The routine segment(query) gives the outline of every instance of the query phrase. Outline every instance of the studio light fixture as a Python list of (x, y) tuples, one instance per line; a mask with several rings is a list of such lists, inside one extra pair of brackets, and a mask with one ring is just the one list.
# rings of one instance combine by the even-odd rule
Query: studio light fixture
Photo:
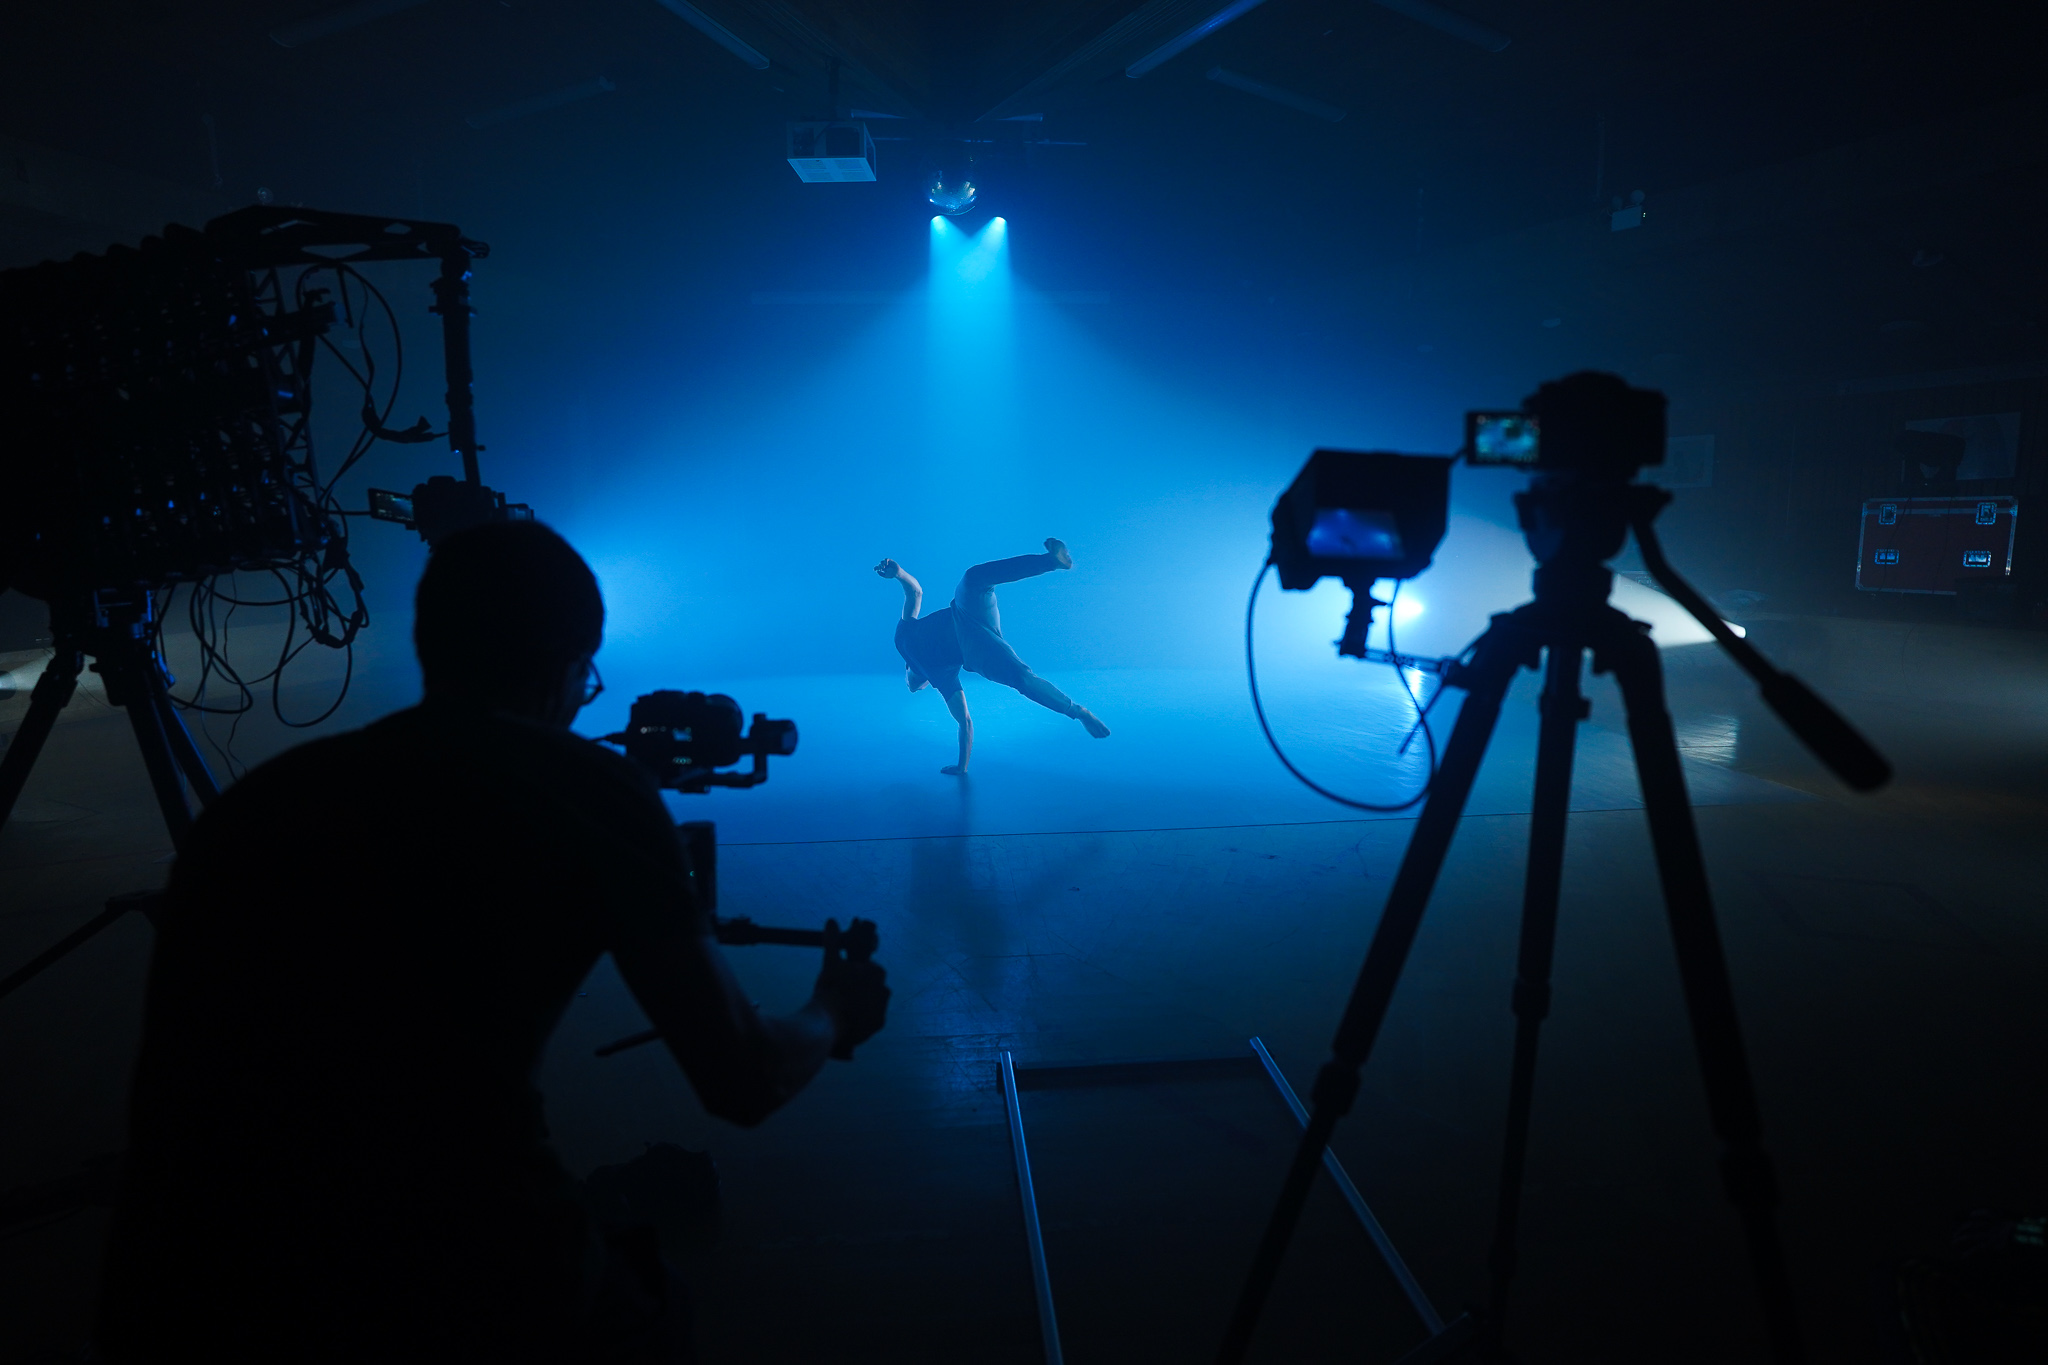
[(974, 150), (963, 143), (952, 146), (926, 163), (924, 185), (927, 202), (947, 217), (959, 217), (968, 213), (979, 204), (984, 187)]
[(1337, 577), (1354, 593), (1354, 604), (1338, 652), (1349, 657), (1363, 657), (1374, 608), (1381, 604), (1369, 592), (1377, 579), (1408, 580), (1428, 568), (1447, 528), (1451, 458), (1318, 449), (1272, 510), (1271, 561), (1285, 590), (1304, 591), (1325, 577)]
[(974, 207), (979, 193), (978, 188), (965, 172), (949, 175), (944, 172), (934, 172), (926, 186), (927, 201), (944, 215), (956, 217), (966, 214)]

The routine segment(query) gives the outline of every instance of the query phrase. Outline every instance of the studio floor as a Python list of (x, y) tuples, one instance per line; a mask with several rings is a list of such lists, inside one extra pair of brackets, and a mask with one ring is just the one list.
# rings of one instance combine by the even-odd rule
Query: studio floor
[[(1409, 815), (1360, 816), (1301, 790), (1265, 751), (1237, 673), (1193, 671), (1056, 676), (1116, 730), (1109, 741), (970, 679), (981, 742), (968, 780), (943, 777), (952, 731), (939, 704), (884, 676), (721, 679), (748, 709), (798, 719), (804, 741), (760, 789), (673, 800), (678, 815), (719, 821), (723, 913), (786, 925), (857, 915), (875, 919), (895, 993), (889, 1028), (757, 1131), (710, 1121), (658, 1048), (598, 1059), (593, 1048), (645, 1024), (606, 962), (563, 1021), (540, 1075), (556, 1144), (579, 1175), (668, 1141), (711, 1152), (723, 1179), (718, 1224), (678, 1250), (692, 1281), (705, 1360), (1025, 1362), (1043, 1359), (999, 1068), (1245, 1056), (1254, 1035), (1306, 1092), (1413, 827)], [(1670, 689), (1783, 1201), (1783, 1231), (1816, 1360), (1884, 1360), (1876, 1285), (1886, 1262), (1937, 1248), (1970, 1209), (2048, 1209), (2044, 873), (2048, 873), (2048, 636), (1967, 628), (1788, 618), (1754, 623), (1757, 642), (1835, 699), (1894, 759), (1899, 778), (1876, 797), (1850, 795), (1805, 755), (1710, 646), (1666, 651)], [(1715, 1362), (1760, 1359), (1762, 1338), (1735, 1222), (1725, 1205), (1615, 694), (1595, 678), (1574, 791), (1552, 1019), (1543, 1043), (1512, 1343), (1524, 1359)], [(1509, 704), (1338, 1152), (1423, 1287), (1447, 1318), (1482, 1298), (1512, 1025), (1509, 1011), (1535, 722), (1533, 675)], [(1067, 1359), (1090, 1362), (1206, 1359), (1281, 1173), (1293, 1121), (1256, 1083), (1031, 1090), (1023, 1094)], [(0, 1004), (0, 1191), (62, 1177), (118, 1147), (150, 930), (131, 916)], [(87, 695), (59, 727), (0, 846), (0, 970), (10, 970), (95, 912), (107, 895), (160, 883), (169, 853), (123, 718)], [(1423, 1336), (1384, 1268), (1325, 1187), (1286, 1271), (1257, 1359), (1392, 1362)], [(104, 1212), (90, 1209), (0, 1239), (0, 1363), (80, 1358)], [(1387, 758), (1408, 726), (1388, 676), (1341, 688), (1271, 681), (1276, 727), (1318, 777), (1384, 800), (1421, 769)], [(816, 967), (806, 951), (732, 949), (740, 975), (769, 1009), (798, 1004)], [(407, 701), (409, 670), (371, 655), (342, 724)], [(631, 679), (616, 679), (590, 730), (622, 720)], [(18, 725), (27, 698), (0, 688), (0, 732)], [(252, 757), (283, 741), (258, 724), (243, 739)], [(0, 657), (18, 682), (37, 667), (27, 654)]]

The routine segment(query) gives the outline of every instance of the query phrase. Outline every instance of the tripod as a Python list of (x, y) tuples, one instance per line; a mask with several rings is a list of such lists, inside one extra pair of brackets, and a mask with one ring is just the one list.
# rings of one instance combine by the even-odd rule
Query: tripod
[[(0, 763), (0, 829), (4, 826), (63, 708), (73, 699), (88, 655), (104, 680), (109, 702), (126, 712), (173, 845), (181, 844), (194, 819), (185, 792), (186, 784), (203, 807), (220, 794), (218, 786), (171, 701), (165, 667), (155, 648), (154, 598), (146, 589), (68, 594), (50, 603), (55, 656), (33, 689), (29, 710)], [(2, 998), (133, 909), (152, 910), (156, 893), (114, 898), (100, 915), (0, 981)]]
[(1812, 749), (1853, 787), (1871, 790), (1890, 776), (1887, 763), (1819, 698), (1740, 639), (1665, 562), (1651, 525), (1671, 495), (1653, 486), (1570, 475), (1543, 477), (1515, 503), (1537, 566), (1533, 602), (1494, 618), (1466, 663), (1446, 673), (1446, 682), (1468, 692), (1323, 1068), (1312, 1090), (1313, 1110), (1217, 1355), (1219, 1365), (1241, 1362), (1337, 1122), (1350, 1108), (1513, 677), (1524, 668), (1545, 670), (1517, 975), (1511, 1002), (1517, 1025), (1492, 1248), (1489, 1305), (1474, 1345), (1483, 1359), (1502, 1355), (1506, 1304), (1517, 1261), (1516, 1241), (1539, 1032), (1550, 1004), (1550, 978), (1577, 723), (1590, 713), (1580, 689), (1583, 655), (1590, 649), (1595, 672), (1613, 674), (1621, 692), (1697, 1056), (1714, 1129), (1724, 1145), (1720, 1165), (1727, 1195), (1742, 1220), (1772, 1351), (1780, 1365), (1805, 1359), (1793, 1293), (1774, 1221), (1777, 1196), (1671, 720), (1665, 705), (1661, 663), (1647, 628), (1606, 603), (1613, 575), (1605, 566), (1633, 527), (1650, 573), (1762, 684), (1763, 696)]

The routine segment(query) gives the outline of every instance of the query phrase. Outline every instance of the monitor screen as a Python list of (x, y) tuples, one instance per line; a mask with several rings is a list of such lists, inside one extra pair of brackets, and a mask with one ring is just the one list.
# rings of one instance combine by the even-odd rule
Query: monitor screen
[(1399, 560), (1405, 556), (1403, 542), (1393, 515), (1386, 511), (1345, 508), (1319, 508), (1307, 539), (1308, 553), (1318, 558), (1362, 560)]
[(1473, 464), (1535, 466), (1539, 456), (1539, 422), (1535, 417), (1521, 412), (1476, 411), (1467, 414), (1467, 458)]

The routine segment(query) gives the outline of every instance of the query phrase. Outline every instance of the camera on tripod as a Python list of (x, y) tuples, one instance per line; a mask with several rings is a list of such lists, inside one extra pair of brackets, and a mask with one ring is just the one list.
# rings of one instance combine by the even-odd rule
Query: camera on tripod
[(1338, 577), (1353, 593), (1355, 603), (1337, 647), (1343, 657), (1369, 658), (1366, 640), (1378, 601), (1369, 594), (1376, 580), (1412, 578), (1429, 567), (1447, 528), (1450, 468), (1460, 456), (1473, 465), (1522, 469), (1537, 477), (1515, 500), (1523, 531), (1540, 566), (1566, 555), (1593, 564), (1617, 554), (1630, 526), (1661, 509), (1670, 496), (1658, 488), (1632, 482), (1641, 469), (1664, 461), (1666, 397), (1660, 392), (1632, 387), (1616, 375), (1586, 372), (1544, 384), (1517, 410), (1477, 410), (1466, 413), (1464, 449), (1452, 457), (1318, 449), (1272, 510), (1271, 561), (1285, 590), (1304, 591), (1325, 577)]
[[(1635, 476), (1663, 459), (1666, 399), (1609, 374), (1583, 372), (1543, 385), (1517, 410), (1468, 413), (1464, 457), (1473, 464), (1522, 468), (1534, 477), (1513, 502), (1535, 566), (1532, 601), (1499, 615), (1459, 657), (1429, 664), (1365, 648), (1375, 578), (1409, 578), (1429, 565), (1446, 526), (1450, 458), (1318, 450), (1273, 510), (1270, 568), (1278, 567), (1284, 588), (1301, 590), (1334, 575), (1354, 590), (1354, 608), (1339, 653), (1430, 667), (1467, 696), (1424, 792), (1426, 798), (1315, 1088), (1302, 1139), (1232, 1315), (1217, 1365), (1237, 1365), (1244, 1357), (1336, 1124), (1352, 1104), (1512, 683), (1524, 668), (1544, 672), (1521, 939), (1512, 997), (1516, 1037), (1495, 1227), (1489, 1304), (1478, 1325), (1480, 1354), (1504, 1359), (1504, 1312), (1513, 1275), (1539, 1030), (1548, 1011), (1577, 726), (1591, 711), (1580, 685), (1587, 654), (1619, 690), (1714, 1128), (1723, 1143), (1721, 1166), (1727, 1194), (1743, 1221), (1776, 1361), (1804, 1360), (1798, 1314), (1775, 1226), (1776, 1185), (1761, 1140), (1756, 1103), (1656, 647), (1646, 627), (1607, 602), (1615, 574), (1606, 566), (1633, 534), (1651, 579), (1701, 623), (1806, 746), (1852, 788), (1873, 791), (1891, 776), (1888, 761), (1810, 688), (1765, 660), (1665, 560), (1653, 524), (1672, 494)], [(1247, 612), (1247, 667), (1254, 656)]]
[(1634, 388), (1615, 375), (1587, 372), (1542, 385), (1518, 411), (1480, 410), (1466, 413), (1464, 456), (1471, 465), (1516, 467), (1544, 475), (1569, 475), (1628, 482), (1643, 468), (1664, 462), (1667, 399), (1660, 391)]
[[(742, 707), (730, 695), (664, 690), (639, 696), (632, 704), (625, 730), (602, 737), (604, 742), (617, 745), (662, 787), (697, 795), (716, 787), (752, 787), (767, 781), (770, 756), (786, 757), (796, 752), (798, 737), (796, 723), (755, 713), (751, 729), (743, 733)], [(745, 773), (719, 772), (750, 756), (754, 762)]]

